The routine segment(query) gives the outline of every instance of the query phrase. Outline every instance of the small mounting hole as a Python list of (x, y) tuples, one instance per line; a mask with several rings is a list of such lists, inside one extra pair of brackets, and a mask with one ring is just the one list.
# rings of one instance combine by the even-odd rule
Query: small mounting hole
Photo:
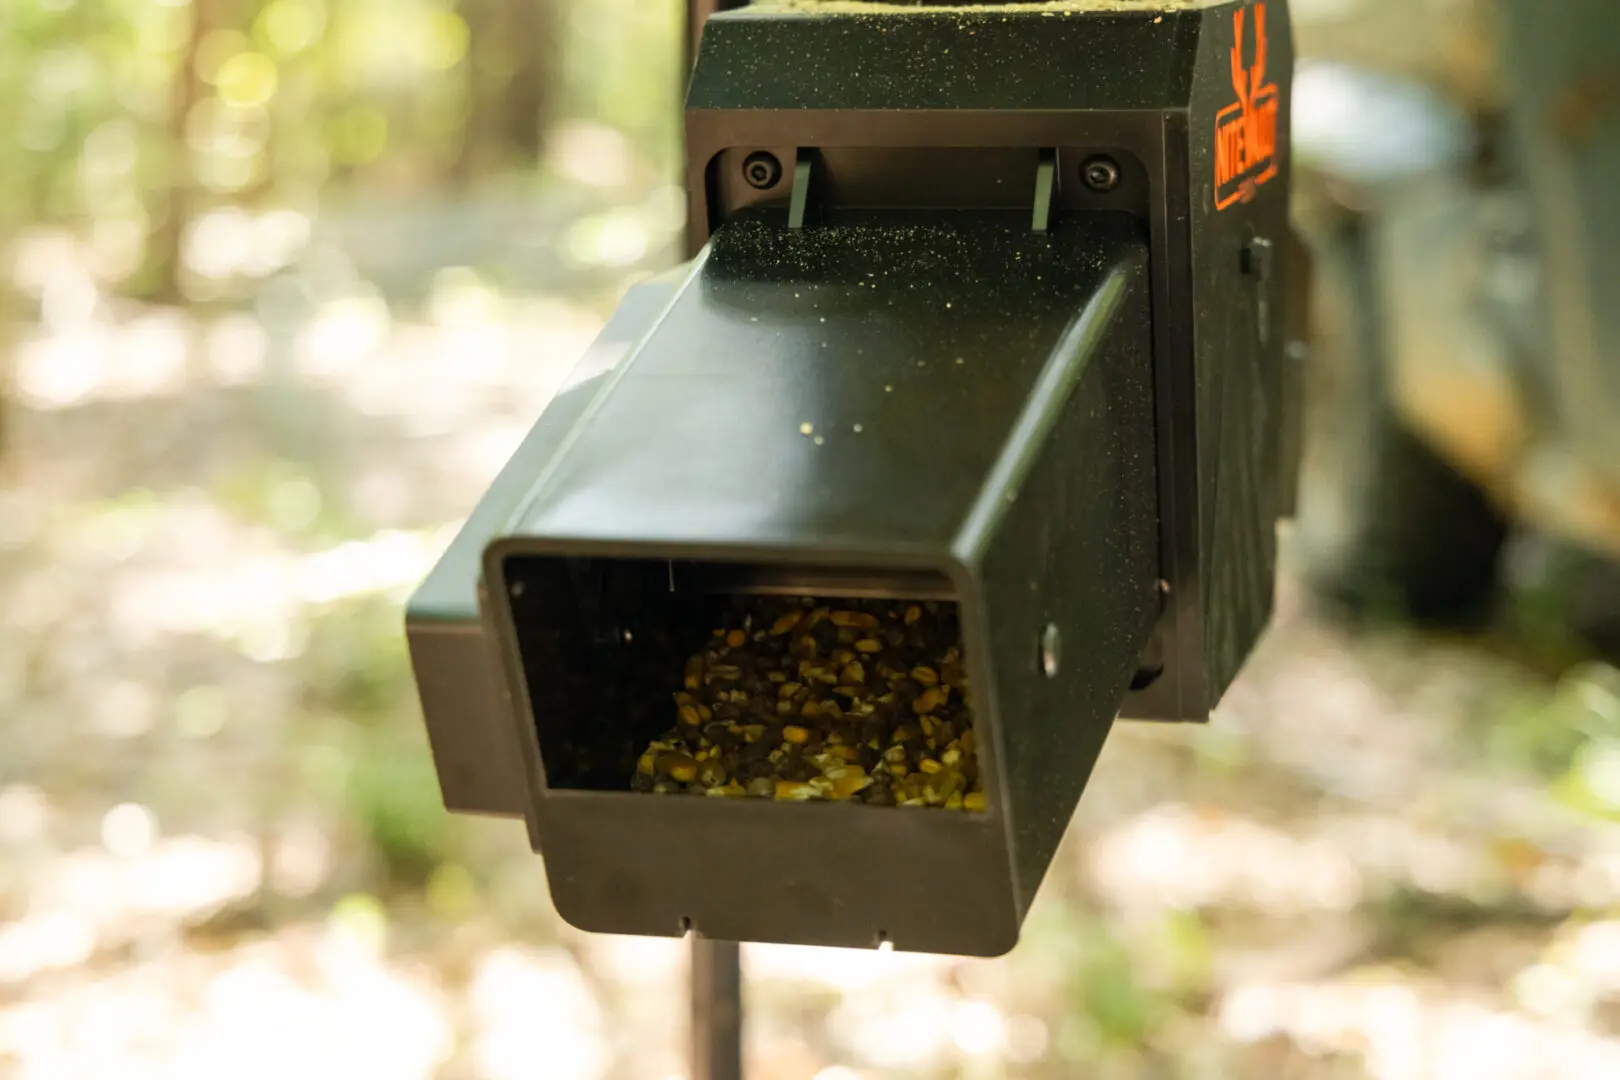
[(1061, 634), (1056, 624), (1048, 624), (1043, 630), (1040, 641), (1040, 659), (1041, 669), (1047, 678), (1054, 678), (1058, 675), (1061, 665)]
[(693, 935), (695, 930), (692, 918), (688, 916), (682, 916), (679, 921), (679, 926), (683, 937)]
[(875, 937), (875, 946), (878, 951), (883, 952), (892, 952), (894, 948), (893, 943), (890, 939), (886, 931), (880, 930)]

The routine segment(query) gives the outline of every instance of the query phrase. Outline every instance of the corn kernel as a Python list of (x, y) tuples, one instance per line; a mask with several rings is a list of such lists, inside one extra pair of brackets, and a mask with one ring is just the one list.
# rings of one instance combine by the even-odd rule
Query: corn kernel
[(983, 811), (986, 807), (986, 795), (982, 792), (972, 792), (962, 797), (962, 809), (970, 811)]
[(791, 632), (799, 621), (799, 614), (795, 612), (790, 612), (784, 614), (776, 619), (769, 631), (771, 636), (780, 636)]
[(840, 681), (847, 684), (865, 684), (865, 669), (859, 662), (849, 662), (840, 673)]
[(651, 753), (645, 753), (638, 759), (637, 768), (638, 772), (645, 775), (654, 775), (656, 771), (655, 758)]
[(956, 810), (963, 809), (964, 803), (964, 796), (959, 792), (953, 792), (944, 804), (945, 809)]
[(931, 758), (924, 758), (918, 763), (918, 767), (922, 772), (930, 774), (938, 773), (942, 769), (942, 765), (937, 761)]
[(732, 648), (738, 648), (744, 645), (747, 640), (747, 636), (744, 631), (734, 629), (725, 636), (725, 641), (728, 646)]
[(907, 765), (903, 762), (889, 762), (885, 767), (889, 774), (898, 779), (906, 777), (909, 771)]
[(948, 698), (945, 691), (937, 687), (933, 687), (924, 691), (912, 704), (913, 711), (919, 714), (930, 713), (944, 704)]
[(802, 684), (795, 682), (785, 682), (778, 689), (778, 696), (781, 698), (787, 698), (791, 697), (803, 688)]
[(681, 721), (686, 724), (695, 726), (702, 723), (702, 717), (694, 705), (686, 704), (679, 707), (678, 712)]
[(845, 799), (873, 784), (872, 778), (868, 777), (857, 767), (849, 770), (835, 780), (832, 793), (834, 798)]
[(878, 618), (868, 613), (840, 610), (831, 613), (830, 618), (837, 626), (870, 629), (875, 629), (879, 624)]
[(810, 733), (806, 728), (795, 725), (789, 725), (783, 728), (782, 736), (788, 743), (802, 744), (808, 741)]
[(939, 681), (939, 675), (929, 666), (917, 666), (911, 670), (910, 675), (913, 680), (925, 687), (935, 687)]
[(880, 653), (883, 649), (883, 645), (879, 640), (872, 638), (865, 638), (857, 640), (854, 644), (857, 650), (862, 653), (871, 654)]
[(943, 764), (947, 766), (954, 766), (960, 761), (962, 756), (961, 751), (953, 746), (945, 750), (941, 758)]
[(777, 781), (775, 789), (775, 798), (779, 800), (805, 800), (811, 798), (816, 792), (809, 784), (790, 781)]
[(922, 614), (922, 609), (917, 605), (910, 605), (906, 610), (904, 618), (905, 623), (908, 627), (918, 622)]

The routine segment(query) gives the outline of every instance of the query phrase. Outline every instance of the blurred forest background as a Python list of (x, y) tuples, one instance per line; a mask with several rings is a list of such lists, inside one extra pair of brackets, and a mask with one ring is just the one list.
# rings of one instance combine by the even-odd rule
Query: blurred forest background
[[(678, 185), (682, 6), (671, 0), (10, 0), (0, 7), (0, 306), (0, 1076), (23, 1078), (323, 1077), (662, 1080), (685, 1075), (685, 949), (677, 942), (585, 937), (560, 924), (518, 824), (451, 819), (441, 811), (402, 648), (401, 605), (629, 283), (675, 261), (685, 208)], [(1118, 727), (1018, 951), (995, 962), (761, 947), (748, 948), (751, 1076), (764, 1080), (1239, 1077), (1406, 1080), (1620, 1077), (1620, 674), (1563, 638), (1531, 595), (1486, 639), (1441, 640), (1395, 624), (1352, 632), (1325, 621), (1287, 580), (1275, 632), (1207, 729)], [(1355, 3), (1298, 3), (1324, 40)], [(1408, 31), (1424, 64), (1448, 55), (1441, 37)]]

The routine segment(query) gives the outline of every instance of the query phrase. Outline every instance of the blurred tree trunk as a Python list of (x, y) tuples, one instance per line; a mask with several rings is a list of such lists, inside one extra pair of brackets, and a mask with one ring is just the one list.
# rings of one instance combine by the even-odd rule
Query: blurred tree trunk
[(533, 167), (542, 151), (556, 66), (556, 0), (465, 0), (460, 10), (469, 28), (469, 80), (470, 108), (461, 149), (453, 168), (456, 181), (464, 186), (482, 175), (518, 167)]
[(161, 302), (173, 303), (181, 301), (182, 251), (185, 229), (191, 215), (194, 191), (187, 134), (187, 120), (204, 91), (196, 68), (201, 44), (218, 23), (216, 6), (221, 0), (193, 0), (189, 5), (190, 23), (186, 44), (174, 73), (167, 140), (170, 157), (165, 196), (166, 204), (161, 227), (153, 236), (150, 261), (156, 275), (150, 297)]

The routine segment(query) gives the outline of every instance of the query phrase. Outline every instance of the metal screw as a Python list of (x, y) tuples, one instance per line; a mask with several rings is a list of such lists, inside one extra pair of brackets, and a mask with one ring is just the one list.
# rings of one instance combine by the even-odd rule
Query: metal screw
[(1117, 162), (1106, 156), (1096, 156), (1088, 159), (1083, 163), (1081, 173), (1086, 186), (1095, 192), (1104, 193), (1111, 192), (1119, 185), (1121, 178), (1121, 171)]
[(759, 151), (749, 155), (744, 161), (743, 172), (746, 181), (752, 188), (763, 190), (774, 187), (782, 177), (782, 167), (780, 161), (771, 152)]
[(1049, 623), (1044, 629), (1040, 642), (1042, 671), (1049, 678), (1054, 678), (1058, 674), (1061, 660), (1061, 635), (1057, 625)]

